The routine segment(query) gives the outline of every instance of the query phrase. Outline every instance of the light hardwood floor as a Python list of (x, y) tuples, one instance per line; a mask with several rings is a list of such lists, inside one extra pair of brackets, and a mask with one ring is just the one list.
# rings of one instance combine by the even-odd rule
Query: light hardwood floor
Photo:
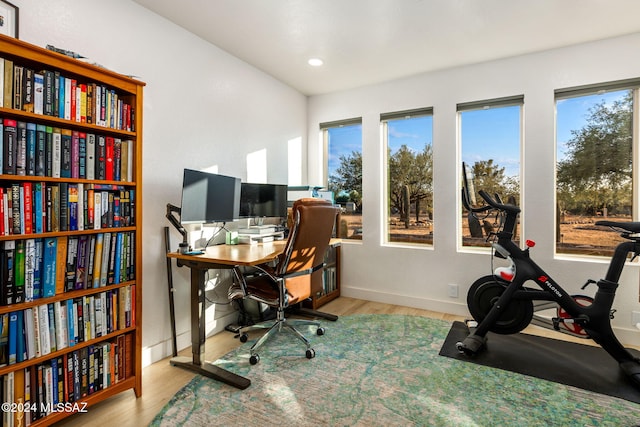
[[(107, 425), (122, 427), (136, 427), (148, 425), (154, 417), (176, 392), (189, 382), (195, 374), (180, 368), (170, 366), (168, 357), (143, 369), (143, 396), (137, 399), (131, 390), (112, 397), (89, 408), (87, 413), (77, 414), (57, 424), (61, 426), (83, 426), (89, 423), (96, 426)], [(354, 314), (399, 314), (421, 316), (451, 321), (465, 320), (460, 316), (400, 306), (341, 297), (321, 307), (322, 311), (335, 314), (339, 316)], [(205, 360), (216, 360), (241, 344), (232, 333), (222, 332), (208, 339), (205, 345), (206, 355)], [(569, 336), (533, 326), (528, 328), (525, 332), (558, 338), (575, 340), (582, 343), (590, 343), (590, 340), (571, 339)], [(179, 352), (184, 356), (190, 356), (191, 348)]]

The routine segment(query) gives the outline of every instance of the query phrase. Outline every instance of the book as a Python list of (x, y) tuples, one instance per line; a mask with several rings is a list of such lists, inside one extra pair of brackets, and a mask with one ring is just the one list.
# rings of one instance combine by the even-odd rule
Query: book
[(0, 235), (5, 235), (5, 229), (6, 211), (4, 201), (6, 195), (5, 193), (5, 189), (1, 187), (0, 188)]
[(72, 299), (66, 300), (67, 322), (67, 339), (69, 347), (75, 346), (77, 342), (75, 333), (77, 321), (74, 302)]
[(34, 71), (27, 67), (23, 67), (22, 86), (22, 110), (27, 112), (34, 113)]
[(106, 179), (106, 137), (103, 135), (97, 135), (96, 147), (95, 154), (95, 178), (101, 180)]
[(51, 176), (46, 174), (47, 170), (47, 126), (41, 124), (37, 124), (36, 127), (35, 154), (35, 176)]
[(8, 365), (8, 358), (9, 328), (9, 313), (1, 313), (0, 316), (0, 367)]
[(71, 178), (80, 178), (80, 133), (77, 131), (71, 131), (71, 150), (70, 154), (71, 162), (70, 166), (71, 168)]
[(49, 319), (49, 312), (47, 303), (42, 305), (37, 306), (38, 312), (38, 326), (39, 330), (40, 342), (41, 355), (46, 355), (51, 353), (51, 341)]
[(66, 270), (65, 288), (65, 292), (75, 290), (76, 271), (78, 254), (78, 236), (68, 236), (67, 247)]
[(85, 179), (87, 178), (87, 134), (84, 132), (79, 132), (78, 135), (78, 177)]
[(56, 340), (57, 349), (60, 350), (68, 347), (68, 326), (67, 311), (66, 302), (57, 301), (53, 303), (54, 316), (55, 320)]
[(96, 135), (90, 133), (86, 135), (86, 178), (90, 180), (95, 179), (95, 164), (96, 142)]
[(78, 290), (87, 288), (87, 266), (88, 262), (87, 259), (89, 247), (89, 236), (85, 235), (78, 236), (77, 260), (76, 265), (75, 282), (74, 289)]
[[(3, 163), (4, 145), (3, 147), (4, 141), (4, 125), (2, 120), (0, 118), (0, 173), (3, 173), (4, 169)], [(3, 63), (1, 59), (0, 60), (0, 64), (2, 64)], [(2, 75), (1, 73), (0, 76)]]
[(74, 231), (78, 230), (78, 225), (79, 205), (78, 201), (79, 195), (78, 188), (78, 184), (72, 183), (68, 183), (68, 195), (67, 199), (68, 205), (68, 216), (69, 230)]
[(35, 299), (43, 298), (42, 297), (43, 288), (42, 290), (43, 268), (44, 242), (44, 239), (38, 238), (34, 239), (35, 243), (35, 256), (33, 272), (33, 286), (34, 290), (33, 297)]
[(13, 72), (14, 70), (13, 81), (13, 108), (17, 110), (22, 110), (23, 106), (23, 83), (24, 67), (20, 65), (14, 63)]
[(3, 173), (15, 175), (16, 173), (16, 167), (17, 121), (12, 119), (3, 119)]
[(56, 269), (56, 285), (55, 294), (61, 294), (65, 292), (66, 274), (67, 257), (68, 247), (68, 236), (59, 236), (57, 239)]
[[(14, 380), (14, 371), (8, 373), (2, 377), (3, 383), (3, 390), (2, 394), (4, 403), (13, 404), (14, 402), (14, 395), (15, 391)], [(14, 418), (15, 414), (11, 411), (3, 411), (3, 426), (14, 427)]]
[(36, 241), (33, 237), (28, 239), (24, 240), (25, 253), (24, 254), (24, 288), (25, 296), (24, 300), (27, 302), (33, 301), (35, 294), (35, 287)]
[(26, 123), (26, 175), (31, 176), (36, 175), (36, 132), (37, 128), (35, 123)]
[(0, 58), (0, 107), (4, 107), (4, 67), (5, 63), (4, 58)]
[(14, 108), (13, 103), (13, 85), (14, 65), (12, 60), (4, 58), (4, 69), (3, 86), (3, 107), (11, 109)]
[(33, 96), (33, 108), (35, 109), (32, 111), (36, 114), (44, 114), (44, 75), (40, 73), (35, 73), (33, 76), (34, 85)]
[(96, 288), (100, 287), (100, 281), (102, 261), (103, 244), (104, 238), (104, 234), (100, 233), (96, 235), (94, 255), (93, 272), (92, 276), (93, 278), (92, 287)]
[(106, 286), (108, 281), (109, 260), (111, 251), (112, 239), (112, 233), (104, 233), (103, 241), (102, 258), (100, 273), (100, 287)]
[(239, 228), (238, 231), (239, 234), (255, 234), (259, 235), (270, 234), (276, 232), (276, 228), (273, 226), (264, 225), (262, 226), (254, 226), (242, 228)]
[(61, 178), (62, 154), (62, 136), (60, 128), (52, 128), (52, 157), (51, 176), (55, 178)]
[(22, 234), (22, 228), (21, 203), (21, 199), (20, 195), (21, 191), (21, 187), (19, 183), (12, 183), (11, 186), (11, 200), (10, 198), (12, 219), (11, 224), (11, 234)]
[(16, 312), (17, 316), (17, 327), (16, 331), (17, 335), (16, 340), (16, 363), (23, 362), (27, 358), (25, 337), (24, 320), (24, 310), (19, 310)]
[(26, 175), (26, 167), (27, 145), (27, 133), (26, 122), (18, 121), (17, 124), (16, 150), (15, 155), (16, 175), (22, 176)]
[(45, 128), (45, 160), (45, 171), (44, 175), (48, 177), (53, 177), (53, 153), (54, 149), (53, 140), (53, 127), (47, 125)]
[(15, 364), (17, 361), (17, 349), (18, 327), (18, 316), (17, 311), (9, 312), (9, 316), (8, 351), (8, 365)]
[(69, 229), (69, 183), (65, 182), (58, 183), (59, 190), (58, 194), (59, 198), (59, 231), (68, 231)]
[(57, 350), (56, 329), (55, 319), (54, 304), (52, 303), (46, 304), (47, 308), (48, 322), (49, 328), (49, 332), (50, 346), (51, 352), (55, 352)]
[(3, 301), (1, 302), (5, 305), (10, 305), (15, 303), (14, 289), (15, 263), (15, 253), (16, 241), (13, 240), (3, 241), (3, 247), (1, 255), (2, 257), (2, 285), (4, 289)]
[(46, 222), (46, 210), (45, 206), (46, 200), (46, 184), (42, 182), (33, 182), (33, 223), (34, 233), (39, 234), (44, 232), (44, 225)]
[(107, 135), (105, 143), (105, 178), (103, 179), (110, 180), (114, 180), (114, 149), (115, 139)]
[(39, 341), (36, 345), (35, 323), (34, 322), (33, 308), (30, 307), (24, 310), (24, 319), (25, 333), (27, 353), (27, 358), (30, 359), (40, 356)]
[(56, 272), (57, 246), (58, 238), (54, 237), (44, 237), (43, 254), (43, 297), (53, 297), (56, 293)]
[(25, 301), (25, 240), (17, 240), (15, 243), (14, 286), (14, 303), (20, 303)]
[(60, 134), (61, 132), (60, 171), (60, 177), (65, 178), (72, 178), (72, 131), (68, 129), (61, 129)]
[(247, 234), (243, 235), (238, 235), (238, 244), (251, 244), (266, 243), (274, 241), (274, 237), (269, 235), (252, 235)]
[(22, 194), (21, 198), (22, 202), (22, 212), (21, 216), (23, 219), (21, 226), (21, 231), (25, 234), (33, 234), (33, 191), (32, 182), (27, 181), (22, 184)]

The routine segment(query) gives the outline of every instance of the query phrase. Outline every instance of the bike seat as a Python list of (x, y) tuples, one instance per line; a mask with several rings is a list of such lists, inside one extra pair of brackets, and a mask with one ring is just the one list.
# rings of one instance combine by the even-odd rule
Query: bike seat
[(595, 222), (595, 225), (600, 226), (606, 226), (615, 228), (622, 229), (631, 233), (640, 233), (640, 222), (628, 222), (606, 221), (603, 220)]

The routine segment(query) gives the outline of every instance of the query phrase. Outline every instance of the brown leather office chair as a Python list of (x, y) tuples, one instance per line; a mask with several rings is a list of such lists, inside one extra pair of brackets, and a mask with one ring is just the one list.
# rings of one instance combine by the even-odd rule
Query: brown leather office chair
[(247, 332), (257, 329), (270, 328), (250, 349), (250, 364), (256, 364), (259, 360), (258, 350), (271, 336), (284, 328), (290, 331), (307, 346), (306, 357), (310, 359), (316, 356), (310, 342), (293, 326), (300, 325), (311, 325), (317, 327), (317, 335), (324, 335), (324, 330), (317, 321), (285, 318), (285, 309), (310, 297), (312, 273), (322, 268), (324, 258), (332, 233), (338, 211), (327, 200), (307, 198), (294, 202), (292, 212), (293, 222), (284, 251), (274, 267), (260, 266), (255, 268), (249, 273), (243, 273), (239, 267), (234, 268), (234, 283), (229, 292), (231, 298), (246, 297), (267, 305), (277, 310), (276, 320), (242, 328), (237, 335), (243, 343), (248, 339)]

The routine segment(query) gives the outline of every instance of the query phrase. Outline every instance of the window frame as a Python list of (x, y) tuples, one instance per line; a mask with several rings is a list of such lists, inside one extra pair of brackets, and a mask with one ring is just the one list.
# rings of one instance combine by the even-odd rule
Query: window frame
[[(362, 129), (362, 117), (355, 117), (352, 118), (327, 122), (323, 122), (319, 124), (319, 129), (322, 145), (323, 165), (322, 163), (323, 184), (328, 190), (329, 186), (329, 130), (342, 127), (353, 126), (359, 125), (361, 129), (361, 157), (363, 154), (363, 145), (362, 140), (363, 136)], [(360, 242), (362, 239), (362, 233), (360, 239), (354, 238), (340, 237), (346, 241), (353, 242)], [(334, 202), (337, 196), (334, 193)], [(341, 232), (339, 229), (338, 231), (339, 235)], [(339, 225), (341, 228), (342, 224)]]
[(381, 139), (383, 155), (383, 164), (381, 176), (382, 194), (381, 207), (382, 213), (381, 218), (382, 222), (381, 227), (381, 243), (383, 246), (406, 247), (434, 249), (434, 242), (413, 242), (391, 241), (389, 224), (390, 214), (390, 195), (389, 146), (388, 129), (389, 121), (426, 117), (431, 117), (432, 123), (431, 146), (433, 152), (433, 119), (434, 111), (433, 107), (420, 108), (386, 113), (380, 114), (380, 123)]
[(524, 234), (524, 180), (525, 122), (525, 103), (524, 94), (476, 101), (460, 103), (456, 104), (456, 134), (458, 154), (457, 169), (458, 183), (456, 187), (457, 191), (456, 199), (457, 201), (457, 232), (456, 243), (458, 252), (479, 252), (484, 253), (491, 250), (491, 246), (464, 245), (463, 224), (463, 217), (464, 209), (461, 198), (462, 188), (462, 164), (463, 152), (462, 129), (462, 114), (466, 112), (482, 110), (486, 110), (517, 106), (519, 107), (518, 127), (519, 151), (518, 155), (519, 161), (518, 181), (519, 189), (519, 206), (521, 210), (518, 223), (518, 235), (519, 241), (522, 241)]
[[(631, 132), (632, 140), (632, 152), (631, 156), (632, 166), (631, 213), (633, 221), (637, 221), (640, 216), (640, 187), (637, 183), (640, 178), (640, 78), (634, 78), (558, 89), (554, 90), (554, 207), (558, 202), (558, 180), (557, 176), (558, 160), (558, 113), (557, 109), (558, 101), (568, 99), (601, 94), (618, 91), (628, 90), (632, 92), (632, 128)], [(554, 258), (561, 259), (577, 259), (588, 260), (609, 259), (610, 255), (597, 255), (563, 252), (558, 252), (558, 215), (553, 215), (554, 233), (553, 238)]]

